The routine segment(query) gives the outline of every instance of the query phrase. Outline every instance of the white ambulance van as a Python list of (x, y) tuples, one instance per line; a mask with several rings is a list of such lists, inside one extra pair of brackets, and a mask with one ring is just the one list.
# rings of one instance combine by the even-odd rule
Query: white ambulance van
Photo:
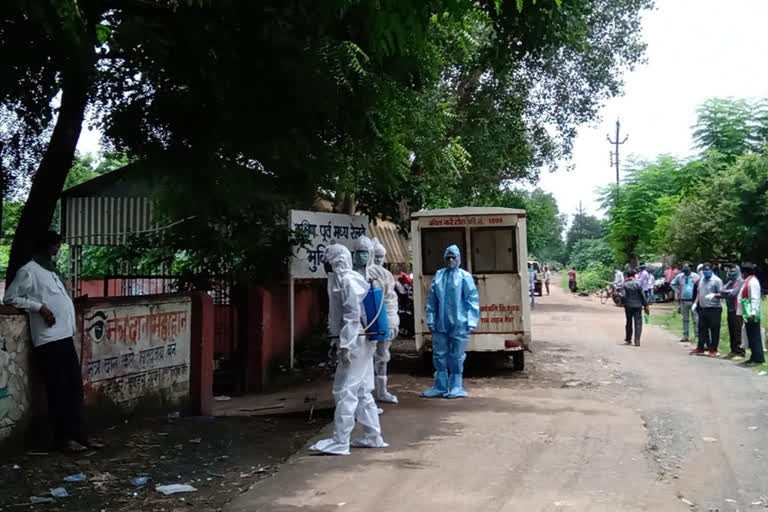
[(414, 317), (416, 347), (421, 351), (431, 351), (431, 336), (425, 320), (425, 311), (431, 281), (437, 270), (445, 266), (443, 257), (446, 248), (454, 243), (460, 248), (462, 259), (461, 266), (472, 274), (479, 292), (480, 318), (477, 330), (470, 336), (467, 352), (495, 352), (512, 357), (514, 370), (524, 369), (524, 352), (531, 344), (530, 303), (528, 288), (526, 214), (522, 209), (472, 207), (422, 211), (413, 214), (411, 227), (414, 282)]

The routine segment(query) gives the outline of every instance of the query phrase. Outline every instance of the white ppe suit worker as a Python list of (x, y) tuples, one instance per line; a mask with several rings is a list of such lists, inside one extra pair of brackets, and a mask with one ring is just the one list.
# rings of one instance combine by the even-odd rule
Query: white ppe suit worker
[[(328, 278), (334, 282), (329, 288), (333, 295), (328, 297), (330, 308), (340, 308), (328, 315), (338, 324), (330, 326), (331, 333), (338, 332), (338, 360), (333, 387), (333, 391), (336, 407), (334, 417), (334, 434), (332, 438), (317, 441), (310, 449), (329, 454), (348, 455), (350, 446), (361, 447), (387, 447), (382, 438), (378, 412), (371, 392), (373, 388), (373, 355), (376, 344), (362, 335), (365, 319), (362, 303), (368, 289), (368, 283), (357, 273), (352, 270), (351, 253), (341, 244), (333, 244), (326, 249), (325, 260), (334, 272)], [(356, 420), (363, 425), (364, 435), (361, 439), (349, 441)]]
[(387, 366), (390, 359), (390, 348), (393, 340), (397, 338), (399, 329), (398, 299), (395, 290), (395, 281), (393, 275), (382, 266), (386, 253), (385, 247), (380, 242), (375, 237), (372, 241), (374, 256), (374, 264), (368, 266), (366, 278), (378, 281), (382, 287), (384, 304), (389, 328), (388, 340), (378, 340), (374, 360), (375, 387), (374, 392), (374, 398), (378, 401), (388, 403), (398, 403), (398, 398), (387, 390)]

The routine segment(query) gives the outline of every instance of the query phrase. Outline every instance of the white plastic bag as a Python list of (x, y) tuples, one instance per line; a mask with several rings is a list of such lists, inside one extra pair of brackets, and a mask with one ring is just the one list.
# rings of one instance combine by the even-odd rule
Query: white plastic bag
[(178, 493), (195, 492), (198, 490), (190, 485), (184, 484), (171, 484), (169, 485), (160, 485), (155, 487), (155, 490), (165, 495), (169, 495)]

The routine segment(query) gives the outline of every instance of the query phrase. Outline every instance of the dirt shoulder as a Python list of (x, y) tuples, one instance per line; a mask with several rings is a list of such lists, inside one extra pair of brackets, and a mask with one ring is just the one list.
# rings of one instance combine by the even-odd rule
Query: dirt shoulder
[[(306, 413), (271, 416), (216, 418), (203, 417), (194, 418), (130, 420), (105, 431), (106, 449), (77, 456), (29, 453), (4, 459), (0, 468), (0, 511), (27, 510), (32, 496), (50, 497), (51, 488), (64, 487), (70, 496), (34, 506), (35, 510), (78, 511), (159, 511), (186, 510), (215, 511), (260, 480), (272, 474), (287, 457), (298, 450), (331, 419), (331, 411), (314, 411), (312, 421)], [(155, 485), (188, 484), (196, 488), (196, 492), (166, 496), (155, 490)], [(79, 473), (86, 475), (86, 481), (70, 483), (63, 481), (64, 477)], [(131, 479), (146, 475), (151, 479), (143, 486), (132, 486)]]

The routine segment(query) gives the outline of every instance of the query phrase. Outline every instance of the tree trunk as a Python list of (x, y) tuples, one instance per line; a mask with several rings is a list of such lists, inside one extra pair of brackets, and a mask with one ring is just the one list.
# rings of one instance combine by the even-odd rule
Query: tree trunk
[(61, 105), (51, 139), (33, 179), (29, 195), (22, 212), (11, 250), (6, 278), (7, 283), (11, 282), (17, 270), (29, 260), (34, 249), (35, 242), (41, 234), (50, 228), (50, 223), (68, 173), (72, 165), (84, 118), (88, 98), (89, 82), (87, 73), (78, 68), (65, 73), (62, 85)]
[(3, 224), (4, 202), (7, 186), (7, 180), (5, 168), (2, 161), (4, 150), (4, 144), (0, 141), (0, 240), (1, 242), (4, 233)]

